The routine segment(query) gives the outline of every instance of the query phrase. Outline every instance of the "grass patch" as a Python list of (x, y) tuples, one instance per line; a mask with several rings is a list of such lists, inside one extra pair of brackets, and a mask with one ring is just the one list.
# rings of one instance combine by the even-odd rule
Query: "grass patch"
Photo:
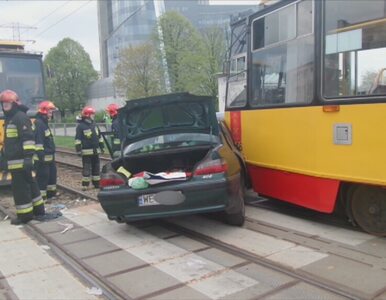
[(58, 147), (73, 149), (74, 149), (74, 137), (68, 136), (56, 136), (54, 137), (55, 145)]

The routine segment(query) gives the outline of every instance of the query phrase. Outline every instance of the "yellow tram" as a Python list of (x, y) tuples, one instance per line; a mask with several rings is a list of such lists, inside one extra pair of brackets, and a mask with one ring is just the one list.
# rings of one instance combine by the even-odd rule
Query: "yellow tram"
[(343, 207), (348, 217), (366, 231), (381, 236), (386, 236), (386, 0), (301, 0), (285, 0), (268, 6), (253, 14), (233, 22), (229, 69), (227, 81), (225, 117), (236, 143), (241, 147), (246, 161), (254, 190), (260, 194), (330, 214), (339, 206)]
[[(45, 99), (44, 79), (43, 74), (42, 53), (33, 53), (25, 51), (24, 43), (17, 41), (10, 41), (0, 40), (0, 92), (6, 89), (14, 90), (19, 96), (22, 103), (33, 110), (39, 102)], [(10, 184), (10, 174), (0, 170), (0, 185)], [(0, 152), (3, 145), (4, 136), (2, 111), (0, 109)]]

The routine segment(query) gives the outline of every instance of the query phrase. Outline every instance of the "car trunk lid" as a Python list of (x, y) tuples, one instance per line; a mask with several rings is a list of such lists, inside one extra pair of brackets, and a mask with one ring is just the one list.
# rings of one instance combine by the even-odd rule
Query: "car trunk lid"
[(121, 127), (121, 139), (124, 147), (136, 141), (155, 136), (181, 132), (204, 133), (219, 136), (219, 130), (215, 110), (214, 101), (212, 97), (202, 96), (197, 96), (187, 93), (181, 93), (177, 94), (171, 94), (140, 99), (127, 101), (125, 106), (119, 110), (119, 120)]

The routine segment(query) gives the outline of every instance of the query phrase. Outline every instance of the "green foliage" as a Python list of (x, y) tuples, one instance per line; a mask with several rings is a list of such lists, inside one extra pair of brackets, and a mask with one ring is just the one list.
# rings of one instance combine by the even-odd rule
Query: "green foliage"
[(86, 101), (86, 90), (90, 83), (98, 78), (98, 74), (93, 67), (89, 55), (79, 43), (69, 38), (62, 39), (56, 47), (50, 49), (44, 60), (44, 64), (47, 72), (47, 93), (49, 98), (58, 106), (61, 111), (68, 109), (73, 113), (82, 107)]
[(74, 137), (66, 136), (56, 136), (54, 137), (55, 145), (58, 147), (68, 148), (73, 149), (74, 147)]
[[(152, 39), (161, 45), (159, 56), (165, 58), (168, 69), (169, 78), (172, 92), (182, 92), (186, 91), (197, 94), (208, 95), (216, 97), (218, 93), (217, 74), (222, 71), (222, 65), (225, 58), (226, 49), (225, 34), (225, 28), (219, 27), (210, 27), (199, 33), (187, 19), (177, 12), (166, 12), (159, 20), (158, 26)], [(162, 53), (162, 46), (165, 48)], [(159, 34), (159, 29), (161, 29), (161, 34)]]
[(201, 87), (204, 94), (214, 96), (212, 97), (217, 97), (218, 91), (218, 81), (216, 75), (222, 71), (223, 63), (225, 59), (227, 47), (226, 44), (225, 29), (220, 27), (210, 27), (202, 31), (202, 35), (204, 47), (204, 52), (206, 53), (204, 67), (204, 75), (205, 79), (203, 82)]
[(205, 59), (203, 43), (202, 39), (199, 33), (193, 26), (188, 19), (177, 12), (172, 11), (164, 14), (159, 20), (158, 25), (161, 30), (162, 34), (155, 33), (153, 38), (157, 43), (164, 47), (164, 53), (160, 52), (160, 56), (166, 59), (170, 84), (171, 92), (183, 92), (187, 91), (198, 94), (202, 93), (200, 86), (204, 80), (204, 69)]
[(97, 123), (103, 123), (105, 122), (104, 117), (105, 119), (105, 112), (103, 111), (100, 111), (96, 112), (94, 121)]
[(146, 43), (135, 47), (130, 47), (123, 50), (120, 54), (119, 62), (115, 70), (114, 84), (118, 90), (122, 90), (128, 99), (133, 99), (157, 95), (164, 92), (162, 82), (163, 80), (159, 61), (156, 56), (156, 52), (154, 46), (150, 43)]
[(78, 114), (75, 114), (71, 115), (66, 115), (66, 116), (62, 118), (62, 123), (76, 123), (76, 115)]

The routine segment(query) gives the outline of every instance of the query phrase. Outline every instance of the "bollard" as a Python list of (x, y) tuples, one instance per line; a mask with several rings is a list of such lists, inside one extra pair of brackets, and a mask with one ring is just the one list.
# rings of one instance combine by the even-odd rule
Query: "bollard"
[(64, 123), (64, 136), (67, 136), (67, 126), (66, 125), (68, 124)]

